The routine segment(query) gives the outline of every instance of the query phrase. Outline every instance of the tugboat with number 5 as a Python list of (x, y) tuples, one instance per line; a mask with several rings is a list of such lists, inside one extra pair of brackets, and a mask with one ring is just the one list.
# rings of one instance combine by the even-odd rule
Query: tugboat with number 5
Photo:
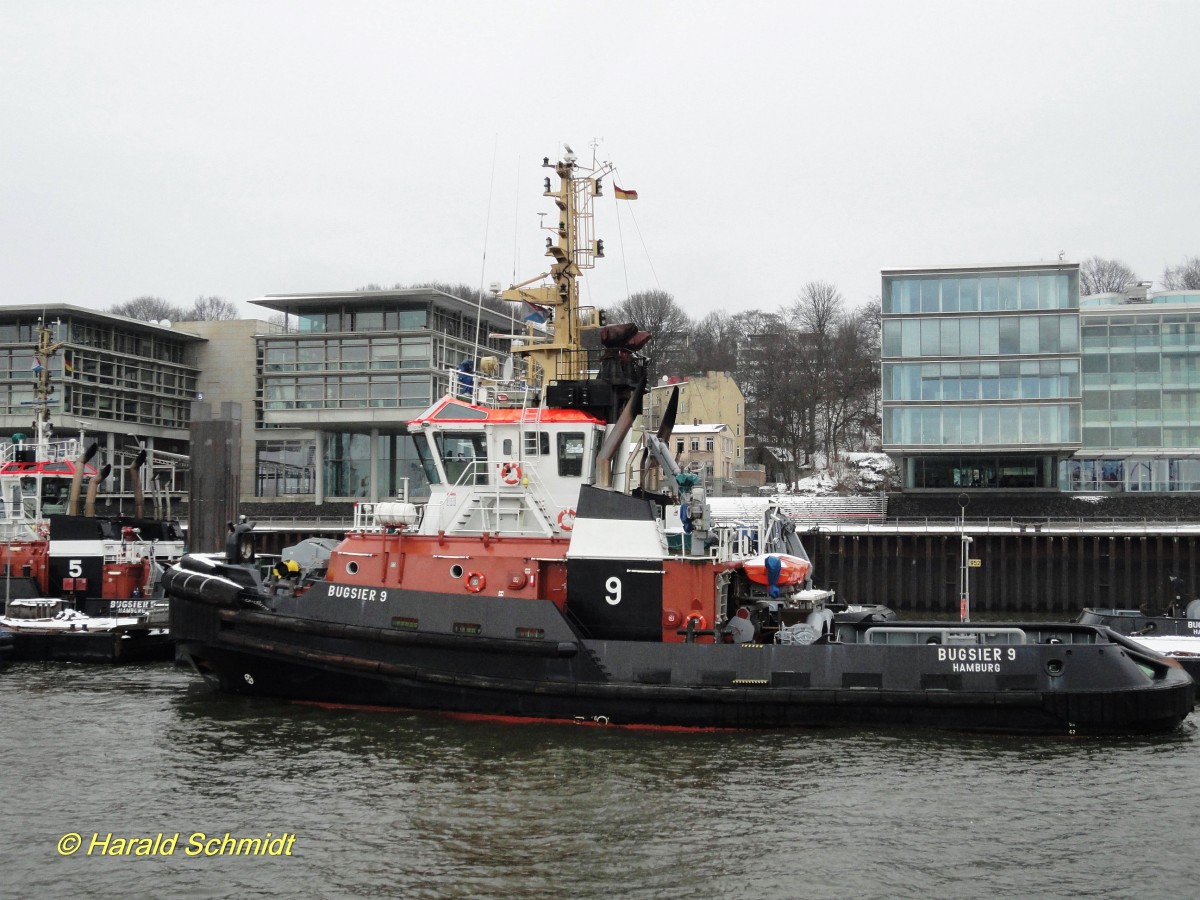
[(159, 590), (159, 575), (183, 553), (183, 534), (177, 522), (144, 518), (141, 480), (146, 451), (138, 451), (128, 466), (134, 491), (134, 515), (128, 519), (95, 515), (98, 487), (108, 476), (112, 466), (92, 466), (99, 446), (70, 438), (53, 439), (50, 410), (53, 387), (50, 376), (51, 360), (62, 345), (54, 341), (50, 323), (41, 322), (35, 352), (32, 439), (20, 433), (0, 449), (0, 570), (4, 602), (0, 630), (8, 631), (12, 659), (23, 661), (128, 662), (172, 659), (174, 649), (167, 631), (167, 608)]
[(669, 449), (676, 399), (655, 431), (635, 432), (646, 384), (646, 334), (634, 325), (607, 324), (579, 300), (578, 277), (602, 255), (602, 243), (592, 237), (593, 206), (611, 166), (584, 167), (569, 151), (548, 169), (544, 193), (557, 212), (547, 245), (549, 272), (502, 292), (500, 298), (540, 310), (549, 321), (513, 337), (521, 372), (490, 359), (462, 369), (455, 388), (408, 425), (431, 487), (428, 501), (360, 504), (355, 526), (336, 547), (311, 540), (289, 549), (270, 575), (261, 575), (254, 557), (252, 522), (236, 525), (224, 558), (189, 554), (165, 573), (171, 629), (183, 657), (218, 690), (319, 703), (628, 726), (739, 728), (887, 725), (1057, 735), (1153, 733), (1174, 730), (1193, 708), (1194, 684), (1178, 665), (1105, 628), (1063, 623), (985, 625), (898, 622), (882, 607), (847, 609), (813, 586), (811, 565), (793, 526), (777, 509), (752, 522), (714, 525), (697, 478), (679, 469)]

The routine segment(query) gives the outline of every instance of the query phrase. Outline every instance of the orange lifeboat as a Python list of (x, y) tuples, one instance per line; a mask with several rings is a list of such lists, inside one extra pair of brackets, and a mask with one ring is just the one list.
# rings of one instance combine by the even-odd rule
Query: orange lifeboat
[(780, 569), (776, 585), (787, 585), (801, 583), (810, 575), (812, 567), (810, 560), (786, 554), (768, 554), (750, 558), (743, 563), (743, 568), (748, 578), (755, 583), (766, 585), (770, 584), (767, 559), (773, 557), (779, 561)]

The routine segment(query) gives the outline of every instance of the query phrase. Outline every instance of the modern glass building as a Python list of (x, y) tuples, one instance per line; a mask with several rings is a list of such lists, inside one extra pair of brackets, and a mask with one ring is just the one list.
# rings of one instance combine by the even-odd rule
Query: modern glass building
[[(143, 446), (150, 452), (150, 463), (142, 470), (147, 488), (151, 477), (174, 494), (185, 492), (191, 406), (197, 395), (196, 353), (205, 340), (171, 325), (147, 322), (66, 304), (32, 305), (0, 306), (0, 454), (9, 453), (7, 446), (13, 434), (32, 435), (35, 365), (48, 365), (54, 390), (49, 409), (56, 439), (83, 437), (84, 442), (100, 444), (100, 464), (109, 463), (115, 468), (103, 491), (106, 497), (130, 498), (132, 492), (127, 465)], [(60, 349), (47, 360), (35, 360), (38, 327), (44, 319)]]
[(899, 461), (905, 489), (959, 490), (968, 489), (1057, 490), (1065, 461), (1083, 447), (1078, 276), (1078, 264), (1059, 262), (1022, 265), (893, 269), (882, 272), (883, 335), (882, 354), (883, 449)]
[(414, 497), (428, 491), (405, 424), (453, 388), (456, 367), (485, 355), (505, 360), (511, 343), (500, 336), (520, 330), (510, 316), (433, 289), (414, 289), (269, 296), (253, 302), (283, 319), (282, 328), (255, 336), (257, 352), (255, 497), (322, 503), (327, 498), (385, 499), (400, 493), (406, 480)]
[(1059, 467), (1062, 489), (1073, 491), (1200, 491), (1200, 291), (1149, 292), (1143, 283), (1125, 292), (1084, 297), (1080, 302), (1083, 427), (1083, 447)]

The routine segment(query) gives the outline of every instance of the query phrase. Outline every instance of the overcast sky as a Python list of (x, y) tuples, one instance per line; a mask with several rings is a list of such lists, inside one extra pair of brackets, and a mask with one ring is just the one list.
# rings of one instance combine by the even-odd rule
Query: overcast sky
[(482, 285), (524, 279), (544, 270), (540, 158), (559, 155), (562, 142), (616, 164), (618, 185), (639, 191), (640, 200), (618, 206), (608, 196), (596, 211), (609, 256), (588, 278), (587, 301), (605, 306), (641, 289), (662, 288), (696, 318), (714, 310), (777, 309), (812, 279), (833, 281), (853, 305), (879, 294), (879, 269), (907, 265), (1023, 262), (1098, 255), (1123, 259), (1145, 280), (1200, 252), (1200, 2), (679, 2), (283, 2), (3, 0), (0, 4), (0, 286), (3, 303), (63, 302), (99, 308), (148, 294), (185, 306), (204, 294), (241, 302), (269, 293), (341, 290), (434, 280)]

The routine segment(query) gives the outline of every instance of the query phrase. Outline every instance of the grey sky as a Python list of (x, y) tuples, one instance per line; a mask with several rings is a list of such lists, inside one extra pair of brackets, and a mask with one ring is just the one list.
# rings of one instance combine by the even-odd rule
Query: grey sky
[(585, 158), (595, 137), (638, 202), (597, 208), (597, 229), (610, 253), (589, 278), (588, 300), (606, 306), (633, 291), (661, 286), (693, 314), (780, 306), (809, 279), (833, 280), (853, 304), (879, 293), (879, 269), (904, 265), (1017, 262), (1098, 255), (1122, 258), (1144, 279), (1200, 251), (1199, 2), (980, 3), (438, 2), (93, 2), (5, 0), (0, 6), (0, 283), (5, 303), (67, 302), (99, 308), (149, 293), (185, 306), (202, 294), (243, 301), (268, 293), (352, 289), (371, 282), (505, 282), (541, 272), (540, 161), (567, 141)]

